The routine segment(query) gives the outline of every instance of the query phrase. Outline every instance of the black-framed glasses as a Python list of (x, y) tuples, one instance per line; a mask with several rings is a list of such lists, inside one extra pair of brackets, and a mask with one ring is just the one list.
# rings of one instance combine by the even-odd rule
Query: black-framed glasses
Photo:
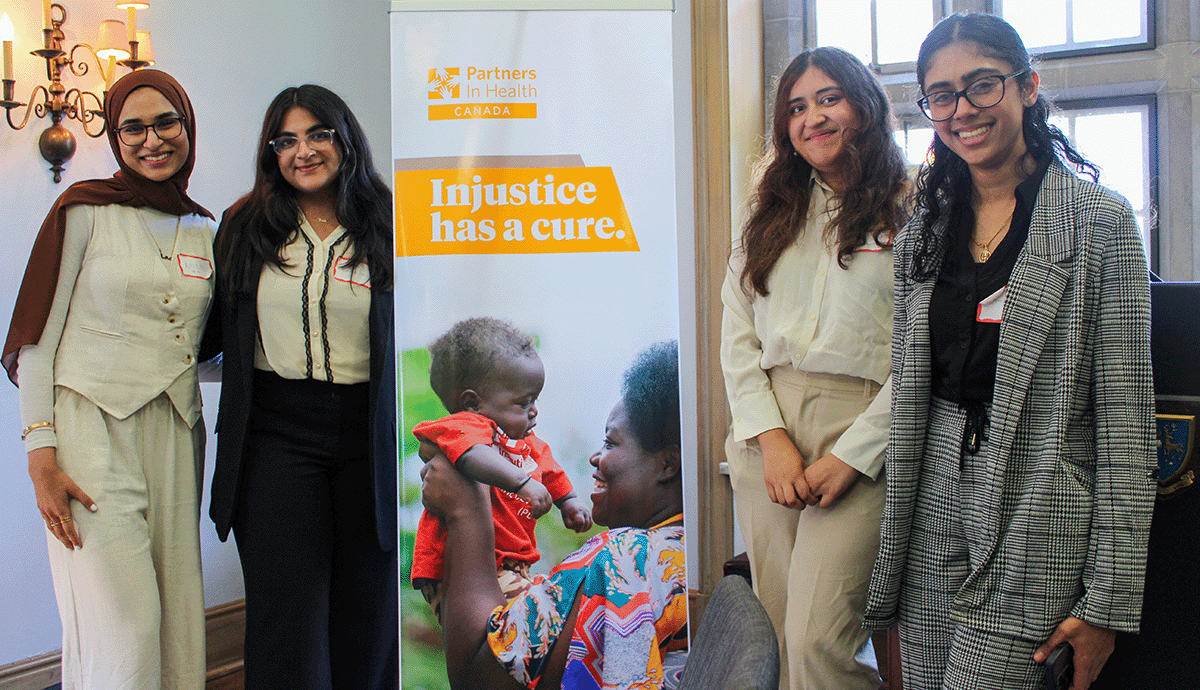
[[(306, 144), (312, 149), (328, 148), (333, 142), (336, 132), (332, 129), (318, 129), (307, 133), (304, 137)], [(295, 148), (301, 140), (297, 137), (289, 134), (276, 137), (268, 142), (277, 155), (281, 156)]]
[(996, 105), (1004, 98), (1006, 80), (1025, 74), (1030, 69), (1026, 68), (1006, 75), (992, 75), (973, 80), (965, 89), (958, 91), (936, 91), (926, 95), (916, 102), (928, 120), (939, 123), (955, 116), (960, 98), (966, 98), (968, 102), (976, 108), (985, 109)]
[(138, 123), (127, 124), (115, 130), (122, 144), (132, 147), (140, 146), (145, 142), (151, 129), (160, 140), (165, 141), (176, 138), (182, 133), (184, 118), (180, 116), (173, 116), (160, 119), (149, 125)]

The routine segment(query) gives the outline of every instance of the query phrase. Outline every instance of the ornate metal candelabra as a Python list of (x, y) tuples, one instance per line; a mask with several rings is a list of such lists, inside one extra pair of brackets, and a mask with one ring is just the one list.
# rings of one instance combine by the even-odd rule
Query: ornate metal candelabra
[[(102, 75), (104, 71), (94, 49), (86, 43), (75, 44), (69, 51), (63, 49), (64, 34), (62, 27), (67, 18), (67, 12), (61, 4), (51, 4), (50, 28), (43, 29), (43, 48), (31, 51), (32, 55), (43, 58), (46, 62), (48, 85), (36, 85), (30, 95), (28, 104), (14, 100), (15, 79), (3, 78), (3, 98), (0, 103), (5, 109), (7, 122), (12, 129), (20, 130), (28, 124), (31, 113), (40, 119), (49, 116), (53, 124), (39, 135), (39, 149), (43, 158), (51, 164), (55, 183), (60, 182), (64, 163), (72, 158), (77, 146), (75, 137), (63, 124), (63, 117), (79, 121), (85, 134), (93, 138), (103, 135), (106, 127), (103, 115), (104, 96), (77, 88), (67, 89), (62, 82), (64, 68), (77, 77), (85, 76), (89, 70), (86, 52), (81, 60), (75, 57), (76, 51), (82, 48), (90, 53)], [(138, 40), (130, 41), (129, 57), (115, 63), (132, 69), (138, 69), (151, 63), (138, 59)], [(13, 110), (24, 106), (26, 111), (18, 124), (13, 121)], [(94, 107), (88, 108), (88, 99), (94, 101)], [(98, 120), (99, 126), (92, 132), (92, 127)]]

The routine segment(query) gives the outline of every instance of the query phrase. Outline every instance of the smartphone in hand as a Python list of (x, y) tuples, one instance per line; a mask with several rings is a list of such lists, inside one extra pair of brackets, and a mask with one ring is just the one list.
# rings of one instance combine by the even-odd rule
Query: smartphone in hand
[(1072, 684), (1074, 667), (1073, 662), (1073, 647), (1067, 642), (1063, 642), (1054, 648), (1047, 657), (1044, 663), (1045, 675), (1045, 690), (1069, 690)]

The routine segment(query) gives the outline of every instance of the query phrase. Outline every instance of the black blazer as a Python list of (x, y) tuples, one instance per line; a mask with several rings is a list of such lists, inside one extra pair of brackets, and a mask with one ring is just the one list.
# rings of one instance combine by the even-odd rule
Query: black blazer
[[(255, 340), (258, 326), (256, 304), (257, 278), (251, 288), (227, 301), (218, 289), (201, 351), (223, 352), (222, 388), (216, 425), (217, 449), (211, 494), (210, 513), (222, 541), (226, 540), (236, 513), (253, 393)], [(363, 498), (373, 501), (377, 536), (382, 550), (389, 551), (395, 548), (397, 520), (396, 490), (398, 458), (397, 454), (395, 364), (393, 294), (390, 290), (372, 291), (369, 312), (370, 379), (369, 386), (369, 424), (371, 460), (373, 464), (373, 493)]]

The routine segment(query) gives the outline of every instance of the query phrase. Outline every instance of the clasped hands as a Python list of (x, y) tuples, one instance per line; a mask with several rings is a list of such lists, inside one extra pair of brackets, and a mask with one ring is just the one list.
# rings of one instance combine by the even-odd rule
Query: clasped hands
[(861, 473), (830, 453), (808, 465), (784, 429), (776, 428), (762, 433), (757, 438), (762, 453), (764, 477), (769, 497), (773, 502), (792, 509), (801, 510), (810, 505), (828, 508), (857, 480)]

